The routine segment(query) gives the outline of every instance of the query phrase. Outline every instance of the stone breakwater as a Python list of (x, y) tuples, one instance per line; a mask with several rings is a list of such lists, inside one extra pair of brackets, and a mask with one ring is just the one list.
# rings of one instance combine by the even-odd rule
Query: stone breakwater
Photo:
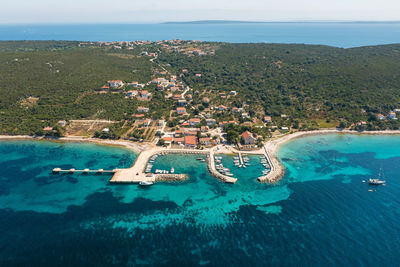
[(187, 174), (155, 174), (154, 177), (154, 181), (160, 181), (177, 182), (187, 180), (188, 176)]
[(236, 183), (237, 179), (237, 178), (230, 177), (222, 174), (217, 171), (215, 166), (214, 157), (213, 153), (211, 151), (211, 153), (207, 155), (207, 166), (210, 173), (215, 177), (227, 183)]
[(281, 179), (284, 176), (285, 170), (283, 166), (280, 162), (278, 158), (276, 157), (275, 153), (276, 152), (271, 150), (271, 148), (267, 143), (264, 147), (265, 151), (265, 156), (267, 159), (270, 165), (271, 169), (269, 173), (267, 175), (259, 177), (258, 180), (260, 182), (270, 183), (274, 183)]

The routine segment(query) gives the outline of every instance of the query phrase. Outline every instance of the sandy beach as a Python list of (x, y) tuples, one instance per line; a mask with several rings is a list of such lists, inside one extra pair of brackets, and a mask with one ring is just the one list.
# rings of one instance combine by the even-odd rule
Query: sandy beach
[[(319, 135), (336, 133), (337, 134), (348, 134), (371, 135), (400, 135), (400, 130), (374, 131), (368, 131), (360, 132), (347, 130), (329, 129), (323, 129), (325, 130), (305, 131), (301, 131), (272, 138), (271, 140), (267, 141), (262, 149), (255, 151), (242, 151), (242, 153), (251, 154), (266, 154), (271, 166), (271, 170), (267, 175), (257, 178), (261, 182), (274, 183), (280, 180), (285, 175), (285, 168), (275, 154), (281, 145), (296, 138), (312, 135)], [(159, 152), (170, 153), (176, 153), (178, 149), (167, 149), (148, 143), (139, 143), (126, 140), (105, 140), (101, 139), (77, 136), (71, 136), (58, 138), (50, 137), (36, 137), (24, 135), (16, 136), (0, 135), (0, 140), (41, 140), (50, 141), (73, 142), (90, 142), (103, 145), (122, 146), (140, 154), (152, 155)], [(190, 149), (191, 150), (182, 149), (182, 152), (193, 152), (197, 151), (206, 154), (212, 152), (220, 154), (231, 154), (238, 153), (237, 150), (229, 146), (218, 146), (217, 148), (200, 150)], [(138, 157), (137, 161), (133, 164), (142, 168), (147, 163), (148, 155), (143, 162), (138, 162), (143, 157)]]
[(133, 142), (126, 140), (107, 140), (87, 137), (79, 136), (70, 136), (57, 138), (55, 137), (39, 137), (24, 135), (18, 135), (14, 136), (8, 135), (0, 135), (0, 140), (37, 140), (61, 142), (90, 142), (103, 145), (119, 146), (125, 147), (137, 153), (156, 147), (154, 145), (147, 143), (141, 143)]
[(264, 147), (267, 154), (269, 158), (271, 165), (271, 172), (265, 176), (259, 178), (259, 182), (266, 182), (273, 183), (278, 181), (284, 176), (285, 172), (285, 168), (277, 157), (276, 153), (280, 146), (296, 138), (313, 135), (319, 135), (336, 133), (337, 134), (348, 134), (371, 135), (400, 135), (400, 130), (373, 131), (366, 131), (360, 132), (347, 130), (333, 129), (325, 129), (323, 130), (307, 131), (303, 131), (297, 132), (274, 138), (265, 143)]

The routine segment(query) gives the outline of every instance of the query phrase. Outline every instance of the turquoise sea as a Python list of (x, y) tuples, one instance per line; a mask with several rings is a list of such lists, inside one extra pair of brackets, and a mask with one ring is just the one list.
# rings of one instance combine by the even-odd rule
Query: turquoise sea
[[(224, 156), (223, 163), (239, 178), (236, 184), (225, 184), (207, 174), (206, 163), (196, 160), (197, 156), (168, 155), (157, 158), (154, 168), (169, 169), (173, 166), (176, 172), (189, 174), (188, 181), (176, 183), (158, 183), (148, 188), (142, 188), (136, 185), (109, 185), (110, 175), (53, 175), (51, 171), (53, 167), (107, 169), (130, 166), (137, 155), (123, 148), (91, 144), (36, 141), (0, 141), (0, 266), (56, 266), (111, 266), (167, 265), (172, 266), (249, 266), (397, 266), (400, 255), (400, 136), (367, 136), (330, 134), (296, 139), (280, 147), (278, 155), (287, 169), (284, 178), (275, 185), (260, 184), (255, 180), (262, 172), (259, 156), (250, 156), (251, 167), (242, 170), (233, 166), (231, 156)], [(381, 168), (387, 182), (386, 186), (373, 187), (362, 181), (379, 174)]]
[(256, 43), (260, 42), (269, 43), (289, 43), (320, 44), (347, 48), (352, 47), (387, 44), (394, 43), (400, 43), (400, 22), (383, 22), (377, 23), (369, 22), (297, 22), (243, 23), (230, 23), (175, 24), (87, 24), (57, 25), (0, 25), (0, 40), (68, 40), (91, 41), (119, 41), (152, 40), (150, 41), (177, 39), (227, 42), (238, 43)]

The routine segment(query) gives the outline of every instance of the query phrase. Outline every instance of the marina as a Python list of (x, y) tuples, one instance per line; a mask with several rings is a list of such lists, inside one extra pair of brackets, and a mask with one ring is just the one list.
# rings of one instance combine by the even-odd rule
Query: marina
[[(210, 173), (215, 177), (226, 183), (236, 183), (237, 179), (231, 171), (230, 169), (225, 167), (222, 162), (222, 156), (214, 153), (214, 149), (207, 150), (185, 149), (166, 149), (155, 147), (154, 148), (142, 151), (138, 156), (132, 167), (109, 170), (99, 169), (95, 170), (87, 169), (78, 170), (73, 168), (69, 169), (54, 168), (52, 173), (57, 174), (65, 173), (66, 174), (83, 173), (81, 174), (95, 173), (99, 174), (104, 173), (109, 173), (113, 175), (109, 183), (154, 183), (157, 181), (182, 181), (188, 178), (186, 174), (175, 174), (174, 165), (169, 169), (157, 169), (153, 170), (154, 164), (158, 157), (168, 154), (191, 154), (204, 155), (207, 157), (199, 157), (195, 159), (202, 162), (207, 162), (207, 166)], [(249, 157), (241, 152), (237, 150), (237, 156), (234, 157), (234, 166), (241, 168), (246, 168), (251, 165)], [(262, 173), (264, 176), (268, 175), (271, 170), (271, 165), (267, 155), (260, 155), (261, 163), (265, 168)], [(256, 155), (258, 152), (248, 152), (246, 153)], [(264, 181), (259, 178), (258, 181)]]

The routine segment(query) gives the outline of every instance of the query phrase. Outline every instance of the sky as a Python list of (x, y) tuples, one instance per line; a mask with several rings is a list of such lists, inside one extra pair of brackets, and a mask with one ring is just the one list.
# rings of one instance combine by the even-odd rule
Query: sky
[(325, 21), (340, 20), (364, 20), (371, 21), (400, 20), (400, 0), (394, 0), (195, 0), (63, 0), (1, 0), (0, 17), (0, 24), (38, 24), (49, 23), (53, 24), (62, 23), (124, 23), (180, 21), (211, 20), (240, 20), (263, 21), (276, 21), (321, 20)]

